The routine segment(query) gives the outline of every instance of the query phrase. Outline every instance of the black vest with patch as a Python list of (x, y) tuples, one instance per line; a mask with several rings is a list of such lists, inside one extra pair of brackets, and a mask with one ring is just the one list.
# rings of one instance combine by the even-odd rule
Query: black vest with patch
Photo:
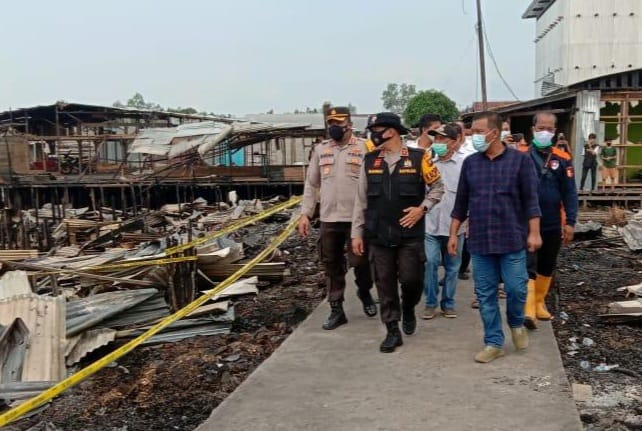
[(411, 228), (405, 228), (400, 225), (400, 220), (406, 214), (402, 211), (409, 207), (417, 207), (424, 201), (426, 186), (421, 173), (424, 151), (408, 148), (407, 152), (403, 151), (400, 159), (391, 173), (381, 151), (375, 151), (367, 154), (364, 159), (367, 182), (367, 208), (365, 216), (364, 236), (370, 243), (383, 246), (394, 247), (406, 242), (423, 241), (425, 228), (425, 218), (422, 217), (420, 221)]

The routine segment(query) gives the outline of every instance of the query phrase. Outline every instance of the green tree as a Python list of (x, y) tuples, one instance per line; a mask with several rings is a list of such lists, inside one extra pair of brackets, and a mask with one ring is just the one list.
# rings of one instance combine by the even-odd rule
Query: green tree
[(443, 92), (436, 90), (426, 90), (418, 93), (409, 101), (403, 113), (404, 120), (407, 125), (413, 125), (417, 123), (422, 115), (429, 113), (439, 114), (444, 122), (450, 122), (455, 120), (460, 114), (455, 102), (446, 96)]
[(384, 109), (399, 114), (404, 112), (409, 101), (417, 94), (416, 87), (414, 84), (408, 84), (404, 83), (400, 84), (393, 83), (389, 83), (383, 92), (381, 98)]

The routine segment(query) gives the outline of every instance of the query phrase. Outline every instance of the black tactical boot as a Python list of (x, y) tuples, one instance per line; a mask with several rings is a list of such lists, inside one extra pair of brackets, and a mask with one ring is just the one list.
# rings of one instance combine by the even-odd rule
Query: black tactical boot
[(383, 353), (390, 353), (395, 351), (396, 347), (403, 345), (402, 336), (397, 321), (389, 322), (386, 324), (387, 328), (387, 333), (386, 337), (380, 346), (380, 351)]
[(326, 330), (333, 330), (342, 325), (348, 323), (348, 321), (344, 312), (341, 301), (334, 302), (330, 302), (331, 308), (331, 313), (321, 327)]
[(411, 335), (415, 332), (417, 323), (414, 307), (412, 308), (404, 308), (402, 315), (402, 328), (405, 335)]
[(369, 317), (375, 317), (377, 314), (377, 307), (371, 295), (369, 290), (363, 291), (357, 290), (357, 296), (361, 301), (363, 306), (363, 310), (365, 314)]

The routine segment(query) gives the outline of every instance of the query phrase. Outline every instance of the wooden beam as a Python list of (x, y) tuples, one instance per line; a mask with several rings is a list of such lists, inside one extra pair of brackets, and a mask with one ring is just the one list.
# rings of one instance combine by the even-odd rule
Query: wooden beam
[(1, 263), (10, 267), (15, 267), (38, 271), (45, 271), (54, 273), (67, 274), (83, 278), (105, 281), (116, 282), (123, 284), (152, 287), (157, 286), (157, 283), (150, 281), (120, 278), (94, 274), (75, 270), (59, 268), (21, 262), (14, 262), (3, 260), (0, 263)]

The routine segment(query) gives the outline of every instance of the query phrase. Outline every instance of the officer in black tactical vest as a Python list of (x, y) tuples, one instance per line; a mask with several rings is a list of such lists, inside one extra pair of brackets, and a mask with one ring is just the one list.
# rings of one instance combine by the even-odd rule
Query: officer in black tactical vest
[[(385, 353), (392, 352), (403, 343), (398, 323), (401, 319), (405, 335), (412, 335), (416, 328), (415, 308), (422, 295), (425, 257), (424, 245), (425, 215), (441, 198), (445, 190), (438, 170), (433, 164), (428, 153), (420, 149), (408, 148), (402, 141), (401, 136), (409, 132), (402, 124), (399, 116), (393, 113), (380, 113), (368, 127), (372, 133), (371, 138), (377, 149), (365, 155), (359, 182), (354, 209), (351, 234), (353, 251), (356, 255), (364, 255), (364, 239), (369, 245), (369, 258), (380, 301), (381, 318), (387, 329), (387, 335), (379, 350)], [(401, 284), (401, 301), (399, 295), (399, 284)]]

